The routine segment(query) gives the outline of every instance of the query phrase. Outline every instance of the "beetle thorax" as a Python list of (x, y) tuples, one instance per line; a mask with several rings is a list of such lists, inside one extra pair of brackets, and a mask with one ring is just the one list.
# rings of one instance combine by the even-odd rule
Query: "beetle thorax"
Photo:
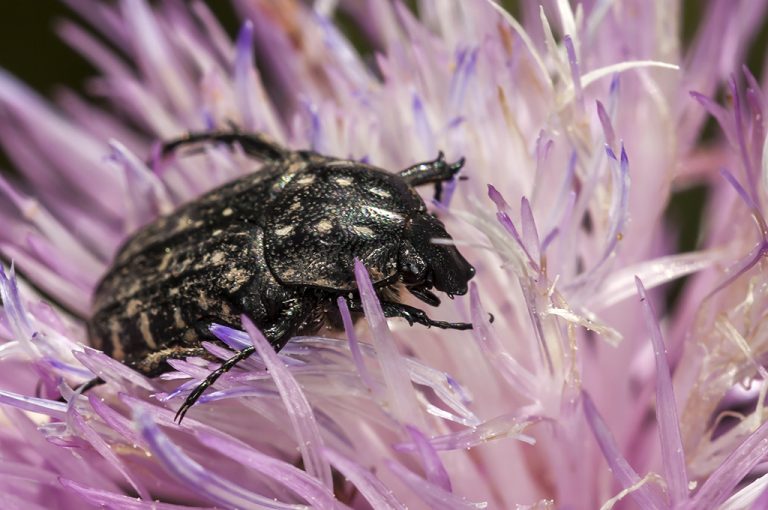
[(283, 284), (319, 287), (341, 291), (356, 289), (353, 271), (355, 257), (360, 259), (369, 270), (374, 283), (395, 279), (398, 273), (398, 259), (403, 231), (409, 218), (425, 209), (424, 203), (412, 189), (390, 174), (366, 165), (349, 161), (334, 161), (319, 165), (310, 165), (287, 184), (275, 201), (267, 216), (265, 224), (265, 249), (268, 266)]

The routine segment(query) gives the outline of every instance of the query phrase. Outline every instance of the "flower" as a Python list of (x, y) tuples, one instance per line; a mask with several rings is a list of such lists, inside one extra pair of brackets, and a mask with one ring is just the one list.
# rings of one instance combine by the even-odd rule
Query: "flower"
[[(89, 89), (106, 108), (67, 92), (54, 107), (5, 72), (0, 72), (0, 142), (20, 173), (0, 180), (0, 252), (14, 264), (0, 272), (0, 363), (2, 493), (7, 506), (30, 508), (303, 508), (600, 508), (759, 508), (765, 505), (768, 479), (758, 465), (768, 452), (768, 425), (764, 424), (764, 256), (766, 249), (764, 91), (740, 64), (766, 8), (764, 1), (709, 3), (698, 32), (686, 49), (679, 39), (680, 3), (557, 2), (550, 9), (521, 1), (521, 22), (493, 2), (419, 2), (418, 15), (397, 2), (303, 2), (236, 1), (244, 25), (233, 43), (204, 3), (121, 1), (114, 5), (75, 0), (70, 4), (101, 37), (69, 21), (61, 25), (61, 36), (100, 70)], [(477, 273), (468, 296), (443, 305), (435, 314), (473, 322), (472, 332), (437, 331), (385, 320), (364, 266), (354, 268), (367, 318), (355, 326), (340, 299), (345, 331), (293, 339), (278, 355), (246, 317), (241, 331), (216, 324), (206, 350), (222, 359), (251, 344), (259, 353), (216, 382), (179, 426), (173, 412), (215, 364), (200, 358), (170, 361), (175, 371), (151, 380), (88, 346), (84, 324), (91, 293), (121, 242), (141, 225), (225, 181), (254, 170), (255, 163), (236, 150), (210, 145), (200, 154), (159, 162), (158, 141), (230, 125), (265, 133), (288, 145), (398, 169), (444, 150), (449, 158), (466, 157), (465, 181), (453, 182), (436, 208)], [(707, 182), (712, 190), (704, 223), (706, 250), (677, 254), (672, 227), (662, 216), (674, 182)], [(376, 54), (367, 61), (332, 20), (337, 9), (354, 21)], [(676, 307), (662, 307), (658, 286), (685, 275), (693, 275)], [(708, 114), (718, 121), (725, 135), (706, 148), (698, 137)], [(108, 383), (85, 394), (71, 389), (96, 375)], [(726, 108), (710, 98), (725, 81), (732, 103)]]

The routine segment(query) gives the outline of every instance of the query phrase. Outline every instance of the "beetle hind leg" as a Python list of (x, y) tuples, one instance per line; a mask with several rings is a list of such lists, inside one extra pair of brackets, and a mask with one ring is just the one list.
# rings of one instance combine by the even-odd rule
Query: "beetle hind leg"
[(178, 410), (175, 416), (174, 420), (180, 424), (185, 415), (189, 410), (209, 387), (215, 383), (220, 377), (233, 368), (240, 362), (251, 356), (255, 351), (255, 347), (248, 346), (227, 360), (217, 369), (212, 372), (201, 382), (193, 390), (187, 397), (182, 405)]
[(257, 159), (264, 160), (278, 160), (285, 159), (290, 152), (265, 135), (253, 133), (241, 133), (236, 130), (230, 131), (217, 131), (190, 133), (185, 136), (163, 143), (160, 148), (160, 157), (164, 157), (172, 154), (182, 147), (200, 145), (206, 142), (220, 143), (230, 146), (239, 145), (245, 153)]

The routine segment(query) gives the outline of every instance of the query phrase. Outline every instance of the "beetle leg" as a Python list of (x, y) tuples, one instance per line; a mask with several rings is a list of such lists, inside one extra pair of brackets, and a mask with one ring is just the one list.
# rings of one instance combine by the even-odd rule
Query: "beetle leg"
[(246, 359), (255, 352), (255, 347), (248, 346), (227, 360), (217, 369), (212, 372), (199, 384), (195, 388), (187, 397), (182, 405), (178, 410), (175, 416), (174, 420), (180, 423), (189, 409), (191, 408), (202, 395), (207, 388), (214, 384), (217, 379), (230, 370), (240, 362)]
[(180, 138), (163, 143), (160, 150), (160, 156), (163, 157), (171, 154), (181, 147), (201, 144), (205, 142), (214, 142), (232, 146), (236, 144), (240, 145), (245, 153), (257, 159), (264, 160), (278, 160), (285, 159), (290, 152), (265, 135), (252, 133), (242, 133), (234, 131), (217, 131), (194, 133), (190, 133)]
[[(262, 332), (274, 349), (278, 352), (295, 333), (297, 329), (305, 319), (306, 304), (298, 300), (282, 311), (278, 319), (273, 322), (270, 326), (262, 328)], [(249, 346), (240, 351), (230, 358), (224, 361), (221, 366), (209, 374), (205, 379), (201, 381), (187, 397), (182, 405), (176, 413), (175, 420), (180, 423), (188, 411), (209, 387), (215, 383), (220, 377), (232, 369), (241, 361), (245, 360), (255, 352), (255, 347)]]
[[(396, 317), (404, 318), (412, 326), (415, 322), (430, 327), (435, 327), (443, 329), (468, 330), (473, 328), (472, 324), (459, 322), (455, 323), (432, 320), (423, 310), (407, 305), (400, 303), (388, 302), (382, 301), (381, 304), (384, 315), (389, 318)], [(351, 311), (363, 312), (363, 307), (361, 301), (347, 299), (348, 305)]]
[(82, 394), (93, 388), (101, 385), (107, 383), (99, 377), (95, 377), (78, 387), (76, 391)]
[(432, 161), (418, 163), (407, 168), (397, 174), (404, 179), (408, 184), (414, 187), (429, 183), (435, 183), (435, 199), (440, 202), (442, 191), (442, 182), (450, 180), (458, 173), (465, 163), (465, 159), (463, 157), (454, 163), (450, 164), (445, 161), (443, 152), (440, 151), (437, 158)]

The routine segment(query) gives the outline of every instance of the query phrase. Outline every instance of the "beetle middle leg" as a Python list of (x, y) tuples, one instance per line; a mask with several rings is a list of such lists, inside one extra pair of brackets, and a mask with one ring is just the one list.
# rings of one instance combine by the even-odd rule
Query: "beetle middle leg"
[[(290, 305), (282, 310), (278, 319), (273, 322), (271, 326), (263, 328), (262, 332), (274, 349), (278, 352), (303, 324), (306, 319), (307, 304), (295, 299)], [(209, 387), (215, 383), (221, 376), (228, 372), (240, 362), (251, 356), (255, 351), (255, 347), (248, 346), (223, 362), (220, 367), (212, 372), (195, 387), (178, 410), (174, 420), (180, 423), (189, 410)]]
[(199, 384), (195, 388), (187, 397), (182, 405), (178, 410), (175, 416), (174, 420), (180, 423), (183, 419), (188, 410), (192, 407), (205, 391), (209, 387), (219, 378), (224, 374), (232, 369), (240, 362), (251, 356), (255, 351), (255, 347), (248, 346), (227, 360), (217, 369), (212, 372)]
[(431, 161), (418, 163), (407, 168), (397, 174), (404, 179), (410, 186), (419, 186), (424, 184), (435, 183), (435, 200), (440, 202), (442, 194), (442, 183), (451, 179), (458, 173), (465, 163), (465, 158), (461, 158), (457, 161), (453, 163), (447, 163), (444, 157), (444, 153), (440, 151), (437, 158)]
[[(399, 303), (382, 301), (381, 304), (384, 315), (389, 318), (396, 317), (404, 318), (411, 325), (418, 323), (430, 327), (435, 327), (443, 329), (468, 330), (473, 328), (471, 323), (437, 321), (432, 319), (422, 310), (415, 307)], [(364, 311), (361, 301), (354, 299), (347, 299), (348, 305), (351, 311), (360, 312)]]

